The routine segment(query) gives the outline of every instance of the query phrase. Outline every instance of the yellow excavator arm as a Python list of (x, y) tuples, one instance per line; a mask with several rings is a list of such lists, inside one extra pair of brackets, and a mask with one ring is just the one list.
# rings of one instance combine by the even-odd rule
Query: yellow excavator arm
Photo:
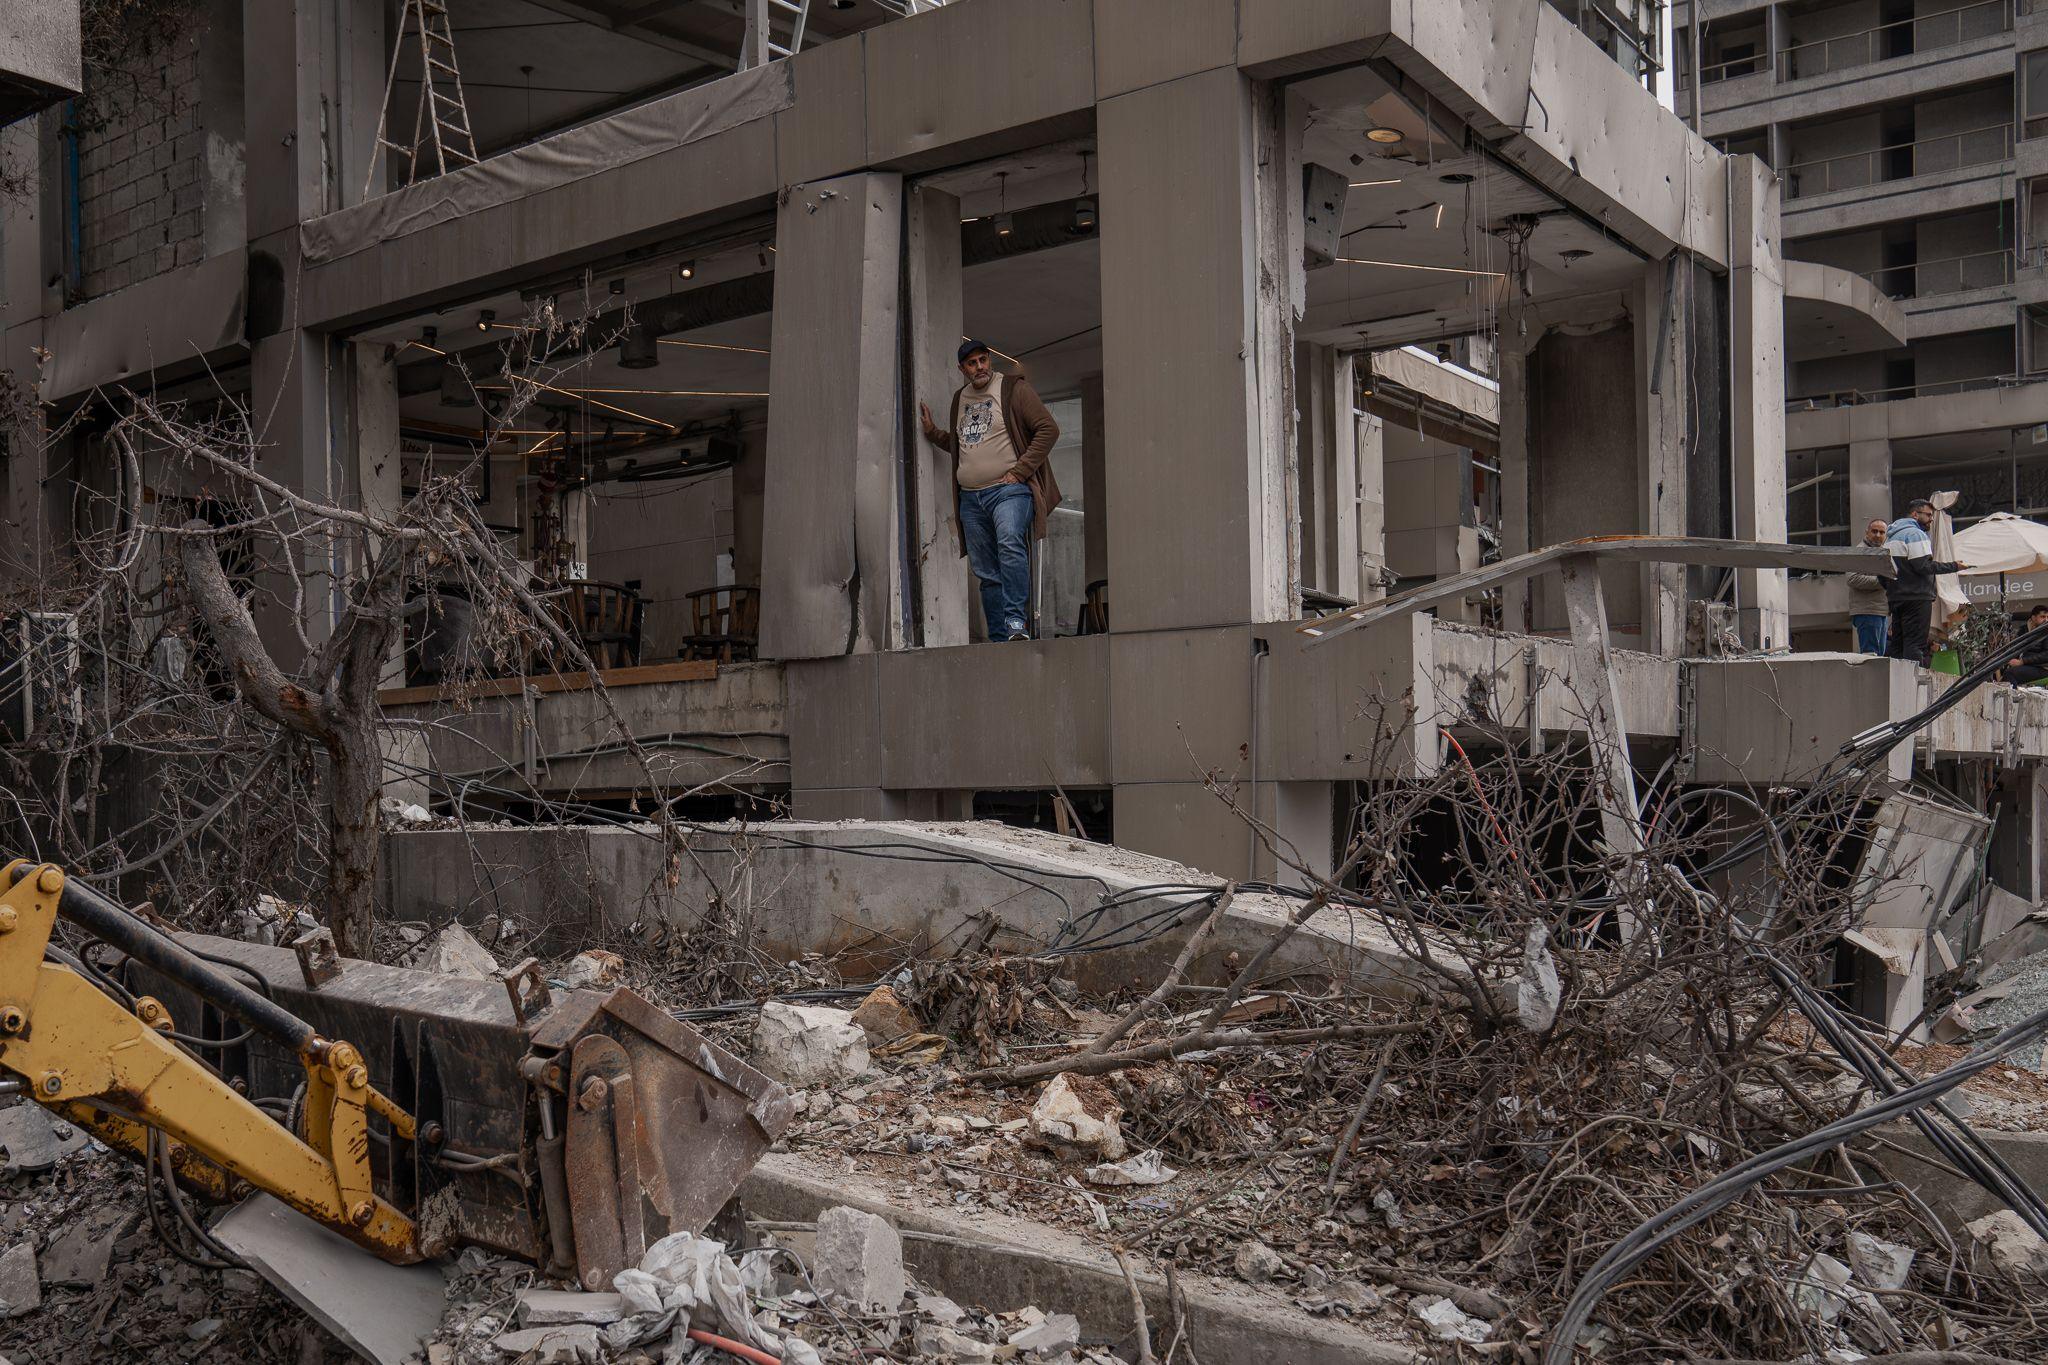
[[(414, 1137), (414, 1120), (371, 1086), (365, 1061), (350, 1043), (325, 1039), (306, 1023), (51, 865), (15, 860), (0, 871), (0, 1082), (146, 1161), (152, 1158), (152, 1133), (164, 1135), (172, 1172), (181, 1184), (214, 1199), (233, 1198), (244, 1184), (267, 1192), (387, 1261), (404, 1263), (421, 1258), (413, 1220), (373, 1191), (368, 1114), (374, 1110), (403, 1139)], [(306, 1072), (303, 1140), (252, 1103), (178, 1042), (170, 1012), (152, 996), (134, 997), (130, 1006), (87, 977), (86, 963), (48, 950), (59, 911), (89, 933), (214, 1002), (296, 1054)]]

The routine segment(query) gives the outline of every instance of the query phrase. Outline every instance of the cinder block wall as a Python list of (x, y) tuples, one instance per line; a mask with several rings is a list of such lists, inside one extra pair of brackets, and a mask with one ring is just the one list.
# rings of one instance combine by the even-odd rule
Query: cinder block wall
[(83, 290), (89, 297), (107, 294), (176, 267), (196, 263), (203, 256), (205, 134), (202, 124), (200, 30), (196, 27), (171, 41), (132, 54), (118, 70), (88, 73), (88, 97), (80, 101), (79, 166)]

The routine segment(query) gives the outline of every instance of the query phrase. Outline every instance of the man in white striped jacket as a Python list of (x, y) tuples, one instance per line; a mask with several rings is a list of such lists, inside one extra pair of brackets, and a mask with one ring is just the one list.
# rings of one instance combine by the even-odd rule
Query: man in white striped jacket
[(1924, 666), (1929, 662), (1929, 632), (1938, 576), (1968, 569), (1968, 565), (1935, 560), (1927, 530), (1935, 521), (1936, 509), (1927, 499), (1912, 500), (1908, 515), (1893, 522), (1887, 529), (1886, 547), (1894, 562), (1897, 576), (1885, 582), (1891, 617), (1886, 657), (1906, 659)]

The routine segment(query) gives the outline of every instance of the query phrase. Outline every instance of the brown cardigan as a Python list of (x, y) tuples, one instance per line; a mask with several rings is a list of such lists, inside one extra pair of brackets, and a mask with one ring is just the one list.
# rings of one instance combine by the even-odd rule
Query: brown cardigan
[[(1045, 538), (1049, 514), (1063, 501), (1048, 456), (1059, 435), (1058, 425), (1031, 385), (1019, 375), (1001, 377), (1003, 409), (1012, 444), (1019, 455), (1010, 472), (1021, 477), (1033, 495), (1035, 507), (1033, 536), (1036, 540)], [(948, 426), (932, 442), (936, 447), (956, 455), (954, 489), (956, 506), (960, 490), (957, 483), (957, 438), (964, 385), (953, 394)], [(964, 540), (959, 553), (965, 554)]]

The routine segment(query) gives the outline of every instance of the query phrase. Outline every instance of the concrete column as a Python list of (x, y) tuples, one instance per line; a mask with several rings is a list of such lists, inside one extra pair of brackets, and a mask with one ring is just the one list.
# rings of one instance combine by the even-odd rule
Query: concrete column
[(1361, 475), (1359, 455), (1359, 424), (1354, 415), (1355, 371), (1357, 353), (1332, 354), (1328, 399), (1332, 472), (1329, 482), (1332, 493), (1330, 538), (1335, 572), (1328, 590), (1343, 597), (1359, 601), (1361, 594)]
[[(1734, 257), (1730, 268), (1731, 320), (1731, 436), (1735, 538), (1782, 543), (1786, 537), (1783, 297), (1779, 181), (1755, 156), (1743, 156), (1725, 163), (1732, 182)], [(1787, 578), (1784, 569), (1738, 569), (1737, 596), (1745, 642), (1762, 649), (1786, 644), (1790, 638)]]
[(883, 649), (905, 642), (900, 519), (898, 268), (901, 252), (902, 178), (893, 174), (860, 174), (793, 187), (778, 212), (776, 286), (771, 332), (768, 462), (764, 487), (761, 652), (769, 658), (814, 658)]
[(1330, 593), (1335, 575), (1334, 524), (1336, 517), (1332, 448), (1334, 442), (1331, 382), (1334, 354), (1328, 346), (1303, 342), (1295, 346), (1295, 397), (1294, 456), (1299, 512), (1299, 586)]
[(1385, 597), (1384, 575), (1387, 564), (1384, 422), (1356, 407), (1356, 363), (1364, 363), (1362, 359), (1354, 363), (1344, 402), (1354, 436), (1357, 482), (1358, 600), (1375, 601)]
[(1300, 182), (1278, 97), (1225, 67), (1109, 98), (1096, 109), (1102, 192), (1101, 270), (1106, 442), (1119, 452), (1107, 473), (1108, 569), (1114, 628), (1127, 631), (1284, 619), (1291, 611), (1286, 425), (1293, 408), (1291, 323), (1302, 293), (1299, 245)]
[(742, 457), (733, 469), (733, 553), (735, 582), (759, 589), (762, 560), (763, 502), (766, 459), (765, 430), (750, 425), (742, 434)]
[(1786, 19), (1782, 5), (1773, 4), (1766, 7), (1765, 13), (1766, 29), (1766, 53), (1773, 83), (1778, 79), (1778, 64), (1780, 56), (1789, 45)]
[[(46, 120), (36, 117), (0, 129), (0, 175), (21, 188), (19, 193), (0, 197), (0, 365), (5, 379), (33, 398), (39, 381), (38, 351), (44, 343), (43, 305), (45, 272), (42, 125)], [(27, 420), (0, 428), (5, 456), (0, 458), (0, 481), (4, 481), (4, 504), (0, 504), (0, 585), (34, 581), (43, 574), (53, 524), (46, 514), (50, 493), (43, 487), (45, 434), (39, 414), (25, 404)]]
[(248, 240), (257, 243), (333, 206), (329, 193), (332, 172), (322, 163), (328, 136), (322, 122), (323, 75), (332, 54), (334, 17), (323, 0), (269, 0), (245, 7), (243, 30), (246, 128), (259, 130), (246, 144), (244, 191)]
[[(1675, 259), (1646, 265), (1632, 293), (1631, 305), (1636, 321), (1638, 443), (1643, 463), (1638, 494), (1641, 533), (1656, 536), (1685, 536), (1687, 529), (1688, 383), (1691, 361), (1684, 319), (1684, 296), (1692, 281), (1689, 262)], [(1641, 567), (1643, 647), (1651, 652), (1674, 656), (1682, 652), (1685, 638), (1685, 568), (1676, 564), (1647, 564)]]
[[(1523, 338), (1512, 330), (1502, 335), (1498, 358), (1500, 405), (1500, 459), (1502, 494), (1501, 556), (1506, 559), (1531, 550), (1531, 468), (1528, 357)], [(1530, 629), (1528, 584), (1524, 582), (1507, 585), (1502, 590), (1502, 624), (1506, 630), (1518, 632)]]
[(200, 119), (203, 136), (202, 252), (208, 257), (240, 248), (246, 241), (245, 175), (247, 94), (243, 66), (243, 0), (205, 0), (206, 35), (198, 46)]
[[(929, 404), (939, 426), (948, 423), (948, 399), (961, 380), (955, 358), (963, 326), (960, 208), (958, 197), (927, 187), (910, 189), (905, 202), (906, 307), (913, 400)], [(924, 441), (919, 421), (904, 421), (910, 494), (917, 518), (914, 546), (923, 645), (938, 646), (968, 643), (970, 572), (963, 557), (953, 479), (953, 456)]]
[(1892, 450), (1889, 439), (1853, 441), (1849, 448), (1849, 519), (1851, 544), (1861, 544), (1862, 528), (1872, 519), (1892, 520), (1893, 497), (1891, 484)]
[(1105, 461), (1103, 380), (1100, 374), (1082, 377), (1080, 398), (1082, 415), (1081, 456), (1083, 479), (1082, 504), (1084, 515), (1084, 585), (1108, 578), (1108, 537), (1107, 474)]

